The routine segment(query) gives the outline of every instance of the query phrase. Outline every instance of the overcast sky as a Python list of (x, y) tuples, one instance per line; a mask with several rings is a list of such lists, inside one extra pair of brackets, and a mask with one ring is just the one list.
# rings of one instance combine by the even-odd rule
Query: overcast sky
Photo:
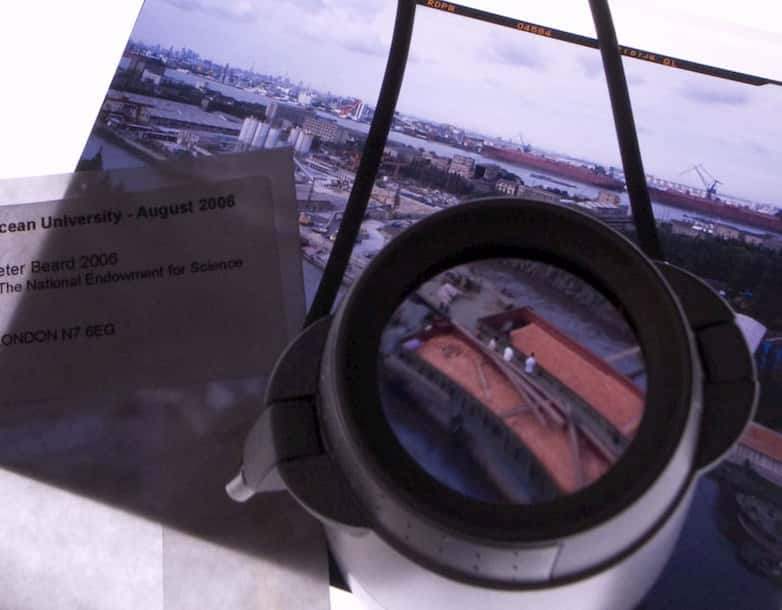
[[(619, 166), (620, 160), (598, 51), (470, 20), (425, 8), (419, 8), (410, 60), (398, 110), (489, 134), (516, 138), (520, 133), (535, 146)], [(214, 61), (270, 73), (284, 74), (320, 89), (376, 101), (393, 26), (395, 0), (146, 0), (132, 38), (165, 46), (190, 47)], [(701, 186), (695, 173), (680, 174), (700, 162), (722, 182), (721, 191), (782, 206), (779, 175), (782, 164), (782, 123), (777, 116), (782, 105), (782, 88), (770, 86), (758, 88), (631, 60), (625, 61), (646, 169), (655, 175)], [(747, 26), (736, 26), (731, 40), (758, 38), (758, 33)]]

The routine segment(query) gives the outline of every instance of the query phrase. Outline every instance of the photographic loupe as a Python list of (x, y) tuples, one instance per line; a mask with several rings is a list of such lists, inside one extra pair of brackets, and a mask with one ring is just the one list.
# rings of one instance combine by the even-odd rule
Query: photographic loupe
[(436, 213), (403, 232), (373, 259), (332, 315), (307, 327), (280, 358), (269, 384), (266, 407), (246, 441), (242, 471), (227, 487), (232, 498), (244, 501), (256, 492), (286, 489), (324, 525), (331, 550), (351, 589), (372, 608), (538, 608), (621, 609), (637, 606), (660, 573), (676, 542), (697, 478), (733, 445), (752, 415), (757, 393), (753, 360), (730, 307), (702, 281), (670, 265), (650, 260), (632, 242), (586, 214), (558, 205), (513, 198), (481, 199)]

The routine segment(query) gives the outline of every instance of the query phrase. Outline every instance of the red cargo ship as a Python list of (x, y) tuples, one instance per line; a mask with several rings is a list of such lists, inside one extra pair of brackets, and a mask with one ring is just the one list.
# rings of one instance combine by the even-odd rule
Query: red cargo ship
[(654, 179), (650, 178), (648, 188), (652, 201), (690, 211), (698, 212), (707, 216), (725, 220), (764, 230), (782, 233), (782, 218), (736, 205), (730, 205), (717, 198), (710, 198), (697, 192), (689, 191), (671, 186), (663, 188), (654, 185)]
[(603, 188), (614, 190), (624, 190), (625, 186), (624, 182), (604, 173), (587, 166), (576, 165), (552, 159), (520, 150), (500, 148), (485, 145), (480, 153), (487, 157), (500, 160), (523, 167), (541, 170), (557, 176), (566, 177), (584, 183)]

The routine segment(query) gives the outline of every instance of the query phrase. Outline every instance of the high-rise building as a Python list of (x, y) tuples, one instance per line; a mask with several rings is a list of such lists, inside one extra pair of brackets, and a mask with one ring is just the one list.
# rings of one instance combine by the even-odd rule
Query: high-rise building
[(466, 179), (469, 179), (473, 177), (475, 166), (475, 160), (471, 157), (460, 155), (454, 155), (449, 166), (449, 173), (458, 175)]
[(347, 140), (347, 132), (343, 127), (339, 126), (337, 122), (333, 120), (324, 119), (313, 116), (309, 116), (304, 121), (302, 127), (304, 132), (319, 138), (323, 142), (342, 144)]

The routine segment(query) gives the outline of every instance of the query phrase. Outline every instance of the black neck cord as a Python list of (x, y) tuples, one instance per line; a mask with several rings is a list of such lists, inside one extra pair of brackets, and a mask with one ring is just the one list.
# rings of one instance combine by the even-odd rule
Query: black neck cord
[(650, 258), (663, 260), (640, 151), (630, 97), (611, 13), (607, 0), (589, 0), (595, 26), (609, 93), (631, 209), (640, 247)]
[(335, 301), (366, 211), (392, 123), (397, 102), (403, 79), (412, 37), (416, 5), (415, 0), (399, 0), (390, 51), (374, 117), (371, 124), (354, 182), (335, 241), (314, 299), (305, 319), (305, 327), (329, 314)]

